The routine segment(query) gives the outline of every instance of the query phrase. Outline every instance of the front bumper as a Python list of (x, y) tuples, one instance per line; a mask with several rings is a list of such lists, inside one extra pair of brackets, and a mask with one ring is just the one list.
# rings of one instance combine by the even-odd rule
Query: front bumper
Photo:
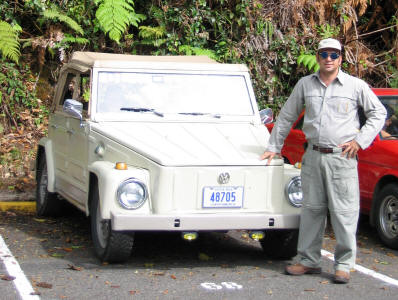
[(243, 229), (250, 230), (275, 229), (298, 229), (299, 225), (299, 214), (286, 215), (262, 213), (234, 214), (195, 214), (173, 215), (128, 215), (111, 213), (111, 217), (112, 229), (116, 231), (205, 231), (218, 231)]

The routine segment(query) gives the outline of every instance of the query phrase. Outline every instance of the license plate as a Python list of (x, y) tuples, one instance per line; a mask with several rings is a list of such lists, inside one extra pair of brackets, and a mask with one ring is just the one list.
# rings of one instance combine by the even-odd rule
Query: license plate
[(243, 194), (244, 190), (243, 186), (231, 187), (217, 186), (219, 187), (203, 187), (203, 197), (202, 208), (241, 208), (243, 205)]

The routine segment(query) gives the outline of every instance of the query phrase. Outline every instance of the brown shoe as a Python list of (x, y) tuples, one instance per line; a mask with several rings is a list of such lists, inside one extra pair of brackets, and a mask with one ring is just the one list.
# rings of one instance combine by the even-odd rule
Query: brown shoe
[(345, 284), (349, 282), (350, 278), (350, 274), (346, 272), (339, 270), (338, 269), (335, 273), (334, 279), (334, 283), (343, 284)]
[(294, 265), (289, 265), (285, 267), (285, 270), (286, 274), (293, 275), (315, 274), (320, 274), (321, 272), (321, 268), (315, 268), (307, 267), (299, 263)]

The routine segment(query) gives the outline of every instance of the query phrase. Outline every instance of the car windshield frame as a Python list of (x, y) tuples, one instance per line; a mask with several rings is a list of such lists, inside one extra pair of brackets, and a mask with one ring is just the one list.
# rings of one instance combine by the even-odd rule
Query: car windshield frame
[[(136, 119), (138, 114), (160, 118), (159, 115), (187, 118), (211, 118), (216, 119), (225, 118), (252, 118), (258, 115), (257, 106), (250, 79), (246, 72), (195, 71), (147, 70), (114, 70), (98, 68), (93, 75), (93, 105), (93, 113), (105, 119)], [(108, 109), (104, 106), (109, 103)]]

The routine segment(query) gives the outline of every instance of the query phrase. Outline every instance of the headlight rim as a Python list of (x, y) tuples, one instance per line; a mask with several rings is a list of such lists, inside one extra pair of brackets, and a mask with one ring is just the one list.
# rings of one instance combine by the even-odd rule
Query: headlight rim
[[(288, 183), (286, 184), (285, 189), (285, 196), (290, 205), (291, 205), (294, 207), (298, 208), (302, 207), (303, 203), (303, 195), (302, 195), (300, 203), (297, 203), (293, 202), (289, 196), (290, 195), (289, 190), (295, 181), (299, 180), (300, 182), (300, 187), (301, 185), (301, 177), (300, 175), (296, 175), (296, 176), (291, 177)], [(301, 189), (302, 191), (302, 188)]]
[[(119, 205), (123, 208), (129, 210), (134, 210), (138, 209), (143, 206), (146, 201), (148, 198), (148, 190), (146, 184), (142, 181), (134, 177), (132, 177), (125, 180), (118, 186), (116, 194)], [(138, 185), (143, 189), (144, 193), (144, 197), (140, 201), (138, 205), (132, 206), (125, 205), (120, 196), (121, 196), (123, 187), (130, 183), (134, 183)]]

